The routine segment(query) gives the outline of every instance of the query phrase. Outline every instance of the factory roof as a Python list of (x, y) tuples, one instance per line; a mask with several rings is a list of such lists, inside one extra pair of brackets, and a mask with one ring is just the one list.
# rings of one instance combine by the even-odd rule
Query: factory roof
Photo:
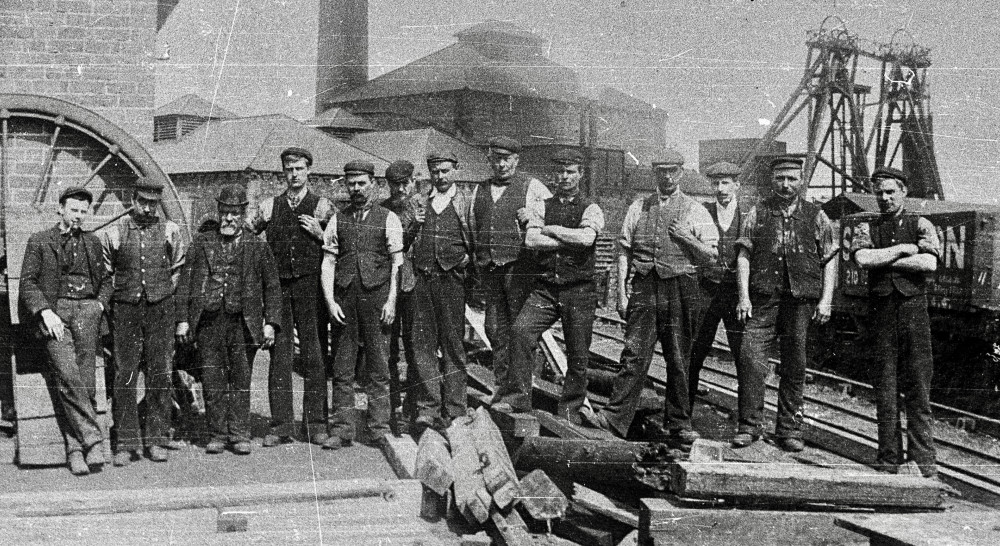
[(195, 94), (186, 94), (157, 108), (154, 113), (155, 117), (174, 115), (180, 115), (220, 119), (235, 118), (239, 117), (234, 113), (227, 110), (206, 100)]
[(308, 126), (317, 128), (367, 130), (375, 130), (376, 127), (364, 119), (342, 108), (335, 107), (326, 110), (316, 117), (303, 122)]
[(476, 182), (484, 180), (492, 175), (483, 152), (478, 148), (463, 142), (432, 128), (413, 130), (373, 132), (358, 134), (349, 139), (350, 144), (386, 160), (406, 159), (415, 165), (414, 178), (424, 179), (429, 177), (426, 162), (426, 155), (433, 151), (454, 153), (459, 163), (459, 168), (453, 177), (456, 182)]

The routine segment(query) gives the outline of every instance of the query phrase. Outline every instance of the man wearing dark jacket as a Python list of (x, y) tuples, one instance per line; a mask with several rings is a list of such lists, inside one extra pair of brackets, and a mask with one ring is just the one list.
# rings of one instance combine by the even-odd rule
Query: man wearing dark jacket
[(110, 301), (112, 284), (103, 262), (101, 242), (96, 235), (80, 230), (94, 199), (89, 191), (80, 187), (69, 187), (62, 192), (59, 199), (61, 220), (56, 226), (33, 234), (28, 239), (21, 272), (19, 291), (21, 303), (45, 338), (53, 378), (64, 418), (59, 420), (66, 445), (69, 468), (74, 475), (88, 474), (91, 467), (100, 467), (106, 462), (102, 444), (104, 435), (97, 420), (95, 363), (101, 316)]
[(195, 339), (198, 345), (205, 393), (206, 417), (211, 438), (206, 448), (208, 454), (222, 453), (227, 440), (233, 443), (233, 451), (238, 454), (250, 454), (250, 389), (253, 361), (258, 348), (270, 348), (274, 343), (276, 330), (280, 329), (281, 293), (277, 269), (269, 246), (244, 227), (247, 204), (246, 190), (240, 185), (233, 184), (223, 187), (218, 197), (219, 227), (215, 230), (199, 234), (192, 245), (187, 264), (183, 270), (178, 292), (176, 336), (183, 344)]

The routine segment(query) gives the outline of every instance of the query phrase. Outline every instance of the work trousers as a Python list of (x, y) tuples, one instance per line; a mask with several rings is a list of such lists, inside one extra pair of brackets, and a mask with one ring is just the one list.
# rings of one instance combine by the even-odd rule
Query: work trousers
[(700, 375), (704, 362), (712, 350), (719, 323), (724, 325), (731, 354), (738, 369), (744, 326), (737, 318), (736, 311), (738, 300), (738, 289), (735, 282), (716, 283), (704, 279), (701, 284), (704, 292), (709, 301), (692, 348), (689, 376), (689, 397), (693, 405), (697, 393)]
[(625, 344), (620, 359), (620, 368), (614, 381), (610, 401), (603, 411), (609, 423), (619, 435), (626, 436), (639, 404), (657, 339), (661, 342), (666, 368), (666, 381), (664, 427), (669, 432), (691, 429), (691, 411), (688, 375), (692, 344), (705, 307), (705, 299), (697, 277), (693, 275), (683, 275), (661, 280), (655, 272), (634, 277), (626, 318)]
[[(533, 356), (542, 333), (549, 329), (557, 320), (561, 320), (567, 352), (567, 367), (561, 396), (558, 405), (558, 415), (569, 418), (574, 417), (586, 399), (588, 382), (587, 375), (596, 301), (596, 290), (593, 282), (584, 282), (565, 286), (539, 281), (519, 314), (513, 330), (512, 368), (508, 376), (513, 383), (508, 389), (530, 401), (533, 371), (535, 360)], [(522, 411), (529, 411), (531, 406), (515, 408)]]
[(903, 394), (906, 418), (907, 458), (917, 463), (923, 474), (933, 472), (936, 458), (932, 429), (932, 416), (929, 397), (933, 367), (930, 327), (926, 295), (906, 297), (895, 291), (889, 296), (870, 296), (871, 318), (873, 325), (877, 366), (875, 379), (879, 445), (876, 464), (896, 466), (903, 463), (902, 436), (898, 397)]
[(172, 407), (172, 368), (175, 322), (173, 296), (156, 303), (150, 303), (144, 298), (136, 303), (114, 302), (112, 308), (114, 345), (116, 362), (113, 413), (117, 436), (117, 451), (134, 451), (143, 448), (136, 396), (140, 362), (145, 362), (145, 398), (146, 408), (143, 425), (146, 447), (161, 446), (168, 444)]
[(737, 368), (738, 386), (738, 431), (759, 435), (763, 430), (763, 416), (767, 377), (769, 372), (768, 360), (775, 342), (778, 342), (780, 358), (777, 373), (780, 378), (779, 384), (777, 417), (775, 432), (776, 438), (801, 438), (803, 395), (807, 355), (807, 337), (810, 320), (815, 311), (817, 301), (810, 298), (797, 298), (787, 291), (776, 291), (769, 294), (755, 293), (751, 295), (752, 315), (747, 321)]
[(326, 430), (327, 381), (325, 365), (321, 353), (318, 331), (319, 306), (323, 300), (319, 294), (319, 275), (307, 275), (281, 280), (282, 305), (281, 310), (282, 328), (277, 332), (268, 375), (268, 391), (271, 414), (270, 434), (289, 437), (295, 434), (294, 420), (292, 375), (295, 350), (294, 342), (297, 333), (303, 370), (304, 389), (303, 396), (303, 423), (307, 436)]
[(485, 293), (485, 331), (492, 350), (492, 362), (497, 390), (493, 397), (493, 402), (505, 402), (514, 407), (531, 407), (530, 396), (526, 399), (523, 393), (507, 392), (506, 388), (514, 384), (508, 376), (512, 363), (511, 344), (513, 326), (538, 277), (537, 268), (530, 265), (515, 262), (501, 266), (493, 267), (483, 274), (483, 289)]
[[(393, 410), (402, 406), (402, 420), (411, 422), (418, 414), (416, 402), (422, 396), (421, 392), (422, 386), (415, 379), (417, 373), (413, 337), (414, 312), (413, 307), (413, 292), (406, 293), (400, 292), (397, 298), (397, 316), (390, 333), (389, 363), (390, 377), (390, 398)], [(400, 365), (405, 359), (405, 367)], [(402, 349), (403, 359), (399, 358)], [(405, 380), (400, 379), (405, 376)]]
[(364, 288), (360, 279), (356, 278), (348, 288), (336, 287), (335, 298), (345, 315), (345, 325), (337, 325), (334, 331), (337, 338), (333, 377), (333, 414), (330, 421), (330, 434), (351, 441), (355, 440), (357, 425), (354, 418), (355, 399), (354, 390), (359, 349), (364, 349), (363, 371), (359, 375), (368, 398), (367, 421), (368, 438), (374, 440), (388, 433), (391, 413), (388, 360), (390, 327), (383, 325), (380, 318), (389, 293), (389, 282), (371, 290)]
[(57, 299), (56, 308), (52, 310), (60, 317), (65, 326), (62, 341), (49, 337), (46, 343), (49, 356), (51, 374), (58, 396), (60, 426), (65, 442), (67, 453), (85, 450), (102, 441), (103, 435), (96, 413), (96, 355), (102, 311), (101, 304), (95, 299), (61, 299)]
[(211, 439), (219, 441), (246, 442), (250, 441), (250, 390), (253, 360), (258, 350), (244, 321), (242, 313), (220, 312), (203, 313), (198, 326), (197, 339), (199, 351), (206, 410), (206, 419)]
[(413, 338), (416, 361), (414, 383), (419, 385), (420, 397), (416, 400), (419, 417), (428, 417), (444, 429), (454, 419), (466, 415), (467, 360), (463, 342), (465, 327), (465, 301), (464, 278), (454, 271), (439, 270), (434, 273), (416, 272), (416, 283), (412, 296), (413, 312)]

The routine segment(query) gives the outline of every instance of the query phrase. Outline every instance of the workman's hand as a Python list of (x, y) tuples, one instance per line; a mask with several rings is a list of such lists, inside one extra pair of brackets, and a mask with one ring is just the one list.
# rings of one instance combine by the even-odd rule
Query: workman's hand
[(267, 349), (271, 348), (274, 344), (275, 340), (275, 330), (273, 324), (264, 324), (263, 329), (263, 337), (262, 348)]
[(414, 210), (414, 221), (421, 224), (425, 222), (426, 214), (426, 208), (422, 206), (417, 206)]
[(818, 304), (812, 318), (817, 324), (824, 324), (829, 321), (832, 311), (832, 302), (821, 300)]
[(302, 214), (298, 218), (301, 227), (302, 227), (315, 237), (321, 239), (323, 235), (323, 230), (318, 219), (310, 215)]
[(617, 310), (620, 316), (623, 320), (627, 320), (627, 313), (629, 302), (628, 296), (619, 296), (618, 301)]
[(394, 323), (396, 315), (396, 302), (394, 298), (389, 298), (386, 302), (382, 309), (381, 316), (381, 321), (386, 327), (390, 326)]
[(737, 319), (744, 322), (748, 319), (752, 317), (752, 305), (749, 299), (745, 299), (741, 297), (738, 302), (736, 308), (736, 313)]
[(329, 309), (331, 318), (335, 320), (337, 324), (342, 325), (346, 325), (346, 318), (344, 313), (341, 307), (338, 303), (334, 302)]
[(519, 222), (522, 226), (526, 224), (530, 218), (530, 213), (526, 207), (523, 207), (517, 210), (517, 217)]
[(58, 341), (62, 341), (65, 327), (63, 321), (55, 312), (50, 309), (43, 309), (40, 314), (42, 321), (42, 330), (44, 335), (55, 339)]
[(185, 322), (178, 322), (176, 326), (175, 332), (175, 336), (178, 343), (183, 344), (188, 344), (191, 340), (190, 331), (190, 327), (188, 322), (184, 321)]

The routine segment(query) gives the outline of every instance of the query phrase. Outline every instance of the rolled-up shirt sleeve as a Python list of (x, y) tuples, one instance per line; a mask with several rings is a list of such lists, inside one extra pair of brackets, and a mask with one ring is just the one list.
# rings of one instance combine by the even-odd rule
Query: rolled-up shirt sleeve
[(325, 254), (335, 257), (339, 254), (339, 239), (337, 229), (337, 216), (335, 213), (329, 220), (323, 233), (322, 247)]
[(826, 259), (832, 256), (838, 250), (838, 246), (835, 240), (833, 225), (826, 213), (821, 210), (816, 216), (815, 224), (815, 228), (817, 247), (821, 255)]
[(314, 211), (313, 216), (319, 220), (321, 225), (325, 227), (328, 222), (333, 215), (335, 210), (330, 200), (324, 197), (320, 197), (317, 203), (317, 205)]
[(748, 251), (753, 251), (753, 244), (754, 228), (757, 222), (757, 207), (755, 206), (748, 212), (744, 219), (738, 239), (735, 241), (734, 246), (744, 248)]
[(401, 222), (399, 218), (395, 213), (390, 211), (387, 216), (385, 224), (387, 251), (391, 254), (403, 251), (403, 231)]
[(923, 217), (919, 217), (917, 225), (917, 245), (921, 253), (925, 253), (932, 254), (940, 259), (941, 255), (940, 243), (936, 228), (930, 221)]
[(593, 229), (598, 236), (605, 230), (605, 220), (603, 212), (597, 203), (591, 203), (584, 211), (579, 227), (583, 228), (585, 227)]
[(618, 240), (618, 245), (621, 250), (631, 250), (633, 243), (633, 236), (642, 212), (642, 208), (643, 204), (641, 200), (636, 200), (630, 206), (627, 211), (622, 226), (621, 234)]
[(708, 246), (717, 247), (719, 240), (719, 233), (714, 221), (708, 211), (703, 205), (698, 204), (693, 206), (689, 209), (689, 214), (686, 220), (689, 224), (691, 232), (699, 241)]
[(544, 219), (545, 210), (544, 205), (545, 201), (553, 196), (546, 186), (537, 179), (531, 179), (528, 183), (525, 206), (528, 210), (529, 214), (538, 216)]
[(529, 218), (524, 229), (542, 229), (545, 225), (545, 221), (544, 219), (546, 211), (545, 206), (545, 201), (533, 208), (529, 208), (528, 213)]
[(173, 222), (166, 222), (165, 229), (167, 242), (170, 250), (171, 264), (171, 273), (176, 273), (182, 268), (185, 263), (186, 257), (186, 246), (179, 225)]

